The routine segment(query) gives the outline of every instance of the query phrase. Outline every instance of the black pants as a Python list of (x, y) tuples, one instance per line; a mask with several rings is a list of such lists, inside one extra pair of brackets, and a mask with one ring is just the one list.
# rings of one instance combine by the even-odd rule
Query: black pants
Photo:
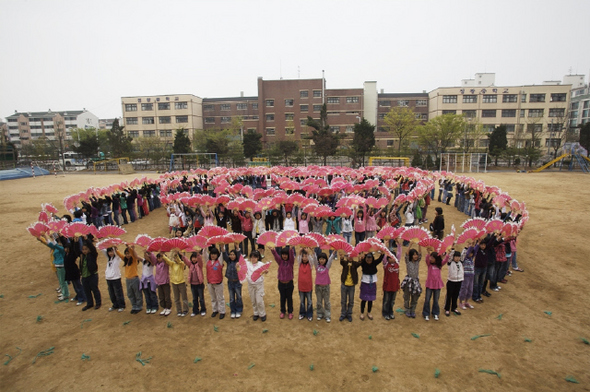
[(82, 277), (82, 282), (84, 290), (87, 300), (87, 307), (99, 306), (102, 304), (101, 299), (101, 295), (100, 291), (98, 287), (98, 274), (96, 273), (88, 277)]
[(107, 285), (110, 298), (112, 302), (112, 306), (114, 309), (125, 308), (125, 303), (123, 290), (121, 280), (120, 278), (113, 280), (107, 280)]
[(461, 281), (457, 282), (451, 281), (447, 281), (447, 290), (445, 304), (445, 308), (444, 306), (445, 311), (455, 311), (457, 308), (457, 301), (461, 287), (462, 283)]
[(278, 288), (280, 295), (280, 309), (281, 313), (293, 313), (293, 297), (292, 297), (294, 289), (294, 284), (292, 280), (286, 283), (278, 282)]
[(249, 242), (251, 246), (251, 250), (254, 251), (255, 249), (255, 243), (254, 239), (252, 235), (252, 231), (244, 231), (243, 233), (246, 237), (243, 242), (243, 248), (244, 252), (243, 253), (245, 258), (249, 257)]

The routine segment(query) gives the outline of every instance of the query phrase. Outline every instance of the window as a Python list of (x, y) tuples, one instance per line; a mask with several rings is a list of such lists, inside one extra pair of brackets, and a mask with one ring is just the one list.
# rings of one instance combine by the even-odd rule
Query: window
[(147, 130), (143, 131), (143, 137), (154, 137), (156, 133), (155, 130)]
[(286, 127), (285, 130), (285, 134), (288, 135), (293, 135), (294, 133), (294, 128), (292, 127)]
[(176, 123), (188, 123), (188, 116), (176, 116)]
[(308, 98), (309, 94), (309, 91), (307, 90), (301, 90), (300, 93), (300, 98)]
[(570, 110), (577, 110), (579, 107), (579, 102), (572, 102), (570, 106)]
[(231, 110), (231, 104), (221, 104), (220, 106), (220, 110), (224, 111)]
[(420, 113), (416, 113), (415, 115), (415, 119), (418, 120), (422, 119), (421, 118), (421, 114)]
[(247, 110), (247, 104), (245, 103), (238, 103), (237, 106), (237, 110)]
[(543, 117), (544, 113), (544, 109), (529, 109), (528, 117)]
[(300, 112), (308, 112), (309, 108), (309, 105), (300, 105)]
[(493, 124), (484, 124), (482, 127), (485, 132), (490, 133), (494, 131), (495, 127), (495, 125)]
[(129, 137), (135, 138), (139, 137), (139, 131), (129, 131), (128, 133)]
[(526, 103), (527, 94), (526, 93), (522, 93), (521, 98), (521, 103)]
[(268, 100), (266, 100), (265, 103), (266, 107), (274, 107), (274, 100), (270, 99)]
[(456, 110), (443, 110), (442, 113), (443, 115), (448, 114), (456, 114)]
[(159, 123), (162, 124), (170, 124), (171, 122), (171, 117), (169, 116), (160, 116), (159, 119)]
[(549, 117), (563, 117), (565, 113), (565, 109), (563, 108), (550, 108), (549, 111)]
[(339, 115), (339, 112), (335, 111), (329, 111), (328, 110), (327, 115)]
[(542, 129), (543, 125), (541, 124), (527, 124), (527, 132), (531, 132), (538, 133), (542, 132)]
[(394, 145), (394, 140), (387, 140), (386, 143), (387, 143), (387, 147), (393, 147)]
[(497, 95), (493, 94), (484, 94), (482, 100), (483, 103), (497, 103)]
[(545, 147), (559, 147), (561, 144), (561, 138), (549, 138), (545, 139)]
[(266, 121), (274, 121), (274, 114), (266, 114)]
[(172, 135), (172, 131), (170, 130), (161, 130), (160, 133), (160, 137), (171, 137)]
[(175, 109), (177, 110), (188, 109), (188, 104), (185, 100), (184, 102), (175, 102)]
[(137, 111), (137, 104), (125, 104), (125, 111)]
[(502, 100), (503, 103), (516, 103), (517, 101), (517, 94), (504, 94)]
[(354, 133), (354, 126), (352, 125), (347, 125), (346, 128), (345, 133), (351, 134), (349, 133)]
[(136, 117), (130, 117), (126, 118), (126, 124), (129, 125), (137, 125), (138, 123), (138, 118)]
[(521, 109), (520, 112), (520, 117), (523, 118), (525, 117), (525, 114), (526, 110), (525, 109)]
[(252, 108), (253, 110), (257, 110), (258, 108), (258, 103), (252, 103)]
[(506, 129), (507, 133), (511, 133), (515, 131), (515, 124), (505, 124)]
[(155, 117), (143, 117), (142, 120), (142, 124), (153, 124), (155, 123), (154, 118)]
[(463, 103), (477, 103), (477, 95), (463, 95)]
[(443, 95), (443, 103), (448, 103), (450, 104), (457, 103), (457, 95)]
[(313, 111), (316, 112), (320, 112), (321, 110), (322, 105), (313, 105)]
[(590, 104), (590, 101), (584, 101), (583, 108), (585, 109), (589, 108)]
[(428, 115), (425, 113), (424, 112), (421, 116), (421, 119), (424, 121), (428, 120)]
[(214, 110), (214, 105), (208, 104), (207, 105), (203, 105), (203, 110), (208, 111)]
[(545, 94), (530, 94), (529, 102), (545, 102)]
[(340, 131), (340, 127), (338, 126), (330, 126), (330, 131), (333, 133), (339, 133)]
[(385, 118), (386, 114), (387, 113), (379, 113), (378, 115), (378, 119), (381, 120), (383, 120)]
[(294, 119), (294, 114), (292, 113), (285, 113), (285, 120), (288, 121), (293, 121)]
[(505, 109), (503, 110), (502, 111), (502, 117), (516, 117), (516, 109)]
[(475, 118), (476, 116), (476, 110), (463, 110), (462, 112), (465, 117), (468, 118)]
[(292, 107), (294, 104), (294, 100), (292, 99), (285, 99), (285, 106), (288, 107)]
[(215, 118), (213, 117), (205, 117), (204, 122), (207, 124), (214, 124), (215, 122)]
[(482, 110), (482, 117), (496, 117), (496, 110)]
[(321, 98), (322, 96), (322, 91), (320, 90), (313, 90), (313, 98)]
[(565, 93), (552, 93), (551, 96), (551, 102), (565, 102), (567, 97), (567, 94)]
[(307, 119), (302, 119), (304, 118), (300, 119), (300, 125), (303, 126), (307, 126)]
[(153, 109), (153, 103), (142, 103), (141, 106), (142, 111), (152, 111)]
[(383, 100), (379, 101), (379, 106), (382, 107), (387, 107), (391, 106), (391, 102), (388, 100)]
[(266, 135), (269, 136), (274, 136), (275, 134), (275, 128), (266, 128)]
[(403, 107), (408, 107), (409, 105), (409, 100), (398, 100), (398, 106)]
[(359, 101), (359, 97), (347, 97), (346, 99), (346, 103), (358, 103)]
[(338, 104), (339, 102), (339, 98), (337, 97), (328, 97), (327, 99), (327, 103), (330, 104)]
[(427, 100), (425, 99), (420, 99), (416, 101), (416, 106), (427, 106)]
[(553, 132), (561, 132), (562, 128), (562, 124), (558, 123), (549, 123), (548, 126), (548, 131)]
[(168, 102), (161, 102), (159, 103), (158, 104), (158, 110), (169, 110), (170, 108), (170, 103)]

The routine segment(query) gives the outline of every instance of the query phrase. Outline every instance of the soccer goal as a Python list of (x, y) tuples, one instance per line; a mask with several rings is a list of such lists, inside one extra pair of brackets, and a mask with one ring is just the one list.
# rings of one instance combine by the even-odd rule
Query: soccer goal
[(440, 155), (439, 170), (442, 170), (456, 172), (486, 172), (488, 159), (487, 158), (488, 153), (444, 153)]
[(176, 154), (171, 154), (169, 171), (171, 172), (177, 170), (185, 170), (193, 168), (197, 168), (201, 167), (206, 168), (210, 168), (218, 166), (219, 164), (217, 153), (182, 153)]
[(370, 157), (368, 162), (369, 166), (387, 166), (398, 167), (405, 166), (410, 167), (410, 158), (404, 157)]

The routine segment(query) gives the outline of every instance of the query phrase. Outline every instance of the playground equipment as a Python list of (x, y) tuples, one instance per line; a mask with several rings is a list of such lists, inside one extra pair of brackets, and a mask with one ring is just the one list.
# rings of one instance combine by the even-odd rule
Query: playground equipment
[(175, 154), (171, 154), (169, 171), (171, 172), (174, 171), (177, 164), (181, 164), (184, 170), (184, 164), (188, 163), (190, 169), (191, 160), (189, 158), (187, 161), (186, 157), (196, 157), (196, 168), (200, 165), (206, 165), (209, 169), (212, 165), (213, 162), (215, 167), (219, 165), (217, 153), (183, 153)]
[(267, 158), (257, 157), (253, 158), (252, 157), (252, 162), (248, 162), (248, 166), (250, 167), (255, 166), (265, 166), (270, 167), (271, 165)]
[(487, 168), (487, 153), (442, 153), (440, 157), (439, 170), (443, 170), (455, 172), (486, 172)]
[(590, 172), (588, 153), (579, 143), (566, 143), (563, 148), (558, 151), (561, 155), (540, 167), (531, 171), (532, 172), (537, 173), (542, 171), (559, 162), (559, 171), (563, 169), (565, 163), (569, 171), (573, 171), (578, 165), (585, 174)]
[[(382, 166), (395, 166), (393, 164), (395, 161), (397, 164), (396, 166), (403, 166), (401, 165), (408, 167), (410, 166), (410, 158), (404, 157), (370, 157), (368, 161), (368, 166), (373, 166), (373, 162), (376, 161), (380, 161), (391, 162), (391, 165), (386, 164)], [(401, 162), (402, 164), (399, 163)]]
[[(98, 166), (99, 170), (105, 170), (103, 171), (113, 170), (117, 170), (121, 172), (121, 165), (128, 164), (130, 159), (127, 157), (120, 157), (122, 158), (105, 159), (97, 161), (92, 162), (93, 167), (93, 171), (96, 172)], [(100, 168), (105, 167), (102, 169)]]

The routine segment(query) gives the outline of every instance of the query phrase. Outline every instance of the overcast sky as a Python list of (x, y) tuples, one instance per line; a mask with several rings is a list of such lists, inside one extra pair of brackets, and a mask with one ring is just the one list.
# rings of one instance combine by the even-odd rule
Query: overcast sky
[(590, 22), (590, 0), (433, 1), (321, 1), (254, 1), (250, 0), (230, 1), (106, 1), (0, 0), (0, 119), (16, 111), (70, 110), (86, 108), (101, 118), (121, 117), (120, 97), (124, 96), (189, 93), (202, 97), (257, 95), (257, 76), (266, 79), (319, 78), (324, 69), (328, 88), (361, 87), (364, 81), (375, 80), (378, 88), (390, 92), (413, 92), (430, 91), (440, 86), (454, 86), (478, 72), (496, 72), (496, 85), (539, 84), (546, 80), (560, 80), (568, 73), (589, 75), (590, 69)]

